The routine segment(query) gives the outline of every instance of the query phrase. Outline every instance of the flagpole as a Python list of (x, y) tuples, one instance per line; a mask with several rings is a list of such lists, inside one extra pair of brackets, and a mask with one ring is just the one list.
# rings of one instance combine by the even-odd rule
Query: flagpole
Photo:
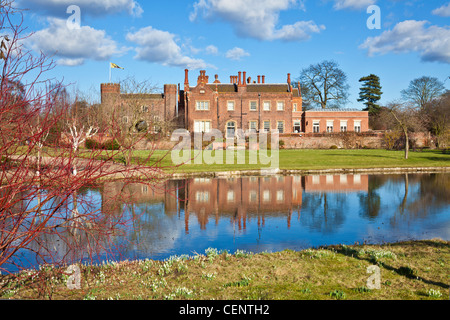
[(111, 83), (111, 68), (112, 70), (111, 66), (111, 62), (110, 61), (109, 68), (109, 83)]

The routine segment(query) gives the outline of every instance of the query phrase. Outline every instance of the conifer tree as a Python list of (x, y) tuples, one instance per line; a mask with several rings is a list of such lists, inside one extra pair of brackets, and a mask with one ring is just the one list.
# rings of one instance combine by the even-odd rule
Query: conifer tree
[(366, 77), (362, 77), (359, 81), (364, 83), (360, 89), (360, 93), (359, 97), (358, 102), (363, 102), (363, 100), (366, 107), (363, 111), (369, 111), (369, 115), (374, 115), (378, 113), (381, 107), (377, 103), (381, 98), (382, 93), (381, 91), (380, 78), (374, 74), (370, 74), (370, 75)]

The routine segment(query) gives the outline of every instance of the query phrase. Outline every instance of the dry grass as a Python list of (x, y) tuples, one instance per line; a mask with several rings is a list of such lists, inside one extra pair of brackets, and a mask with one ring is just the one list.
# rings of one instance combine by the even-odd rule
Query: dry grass
[[(182, 300), (186, 299), (201, 300), (217, 299), (222, 300), (236, 299), (265, 300), (305, 300), (309, 299), (322, 300), (330, 299), (391, 300), (448, 299), (450, 276), (450, 242), (431, 240), (372, 246), (365, 245), (345, 246), (340, 245), (297, 252), (288, 250), (283, 252), (254, 254), (242, 252), (231, 254), (212, 249), (200, 255), (175, 257), (164, 261), (144, 260), (81, 266), (81, 289), (68, 290), (67, 285), (67, 276), (62, 275), (63, 269), (41, 268), (40, 273), (30, 272), (0, 278), (0, 298), (13, 299), (37, 299), (80, 300), (85, 299), (112, 300)], [(369, 289), (367, 281), (371, 274), (367, 273), (367, 268), (373, 264), (380, 268), (381, 289)]]

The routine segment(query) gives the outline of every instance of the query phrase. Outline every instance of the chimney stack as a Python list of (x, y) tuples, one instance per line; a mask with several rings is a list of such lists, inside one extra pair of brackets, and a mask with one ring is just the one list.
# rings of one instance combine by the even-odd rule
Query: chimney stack
[(185, 91), (189, 91), (189, 77), (188, 79), (189, 70), (187, 69), (185, 69), (185, 74), (184, 89)]
[(291, 75), (289, 72), (287, 75), (287, 80), (289, 91), (290, 93), (291, 91)]
[(258, 78), (257, 84), (258, 83), (259, 85), (261, 81), (261, 77), (259, 74), (257, 78)]
[(262, 78), (262, 83), (265, 84), (265, 75), (263, 75)]
[(238, 74), (239, 79), (238, 80), (238, 85), (241, 85), (241, 80), (242, 72), (239, 71)]
[(242, 85), (246, 86), (245, 85), (247, 84), (246, 79), (246, 73), (244, 70), (243, 74)]

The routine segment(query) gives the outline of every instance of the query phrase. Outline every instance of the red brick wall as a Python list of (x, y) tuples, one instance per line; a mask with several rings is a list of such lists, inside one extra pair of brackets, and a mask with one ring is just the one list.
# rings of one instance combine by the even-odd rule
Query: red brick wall
[[(282, 121), (284, 124), (284, 133), (291, 133), (293, 128), (292, 115), (293, 117), (293, 103), (297, 103), (299, 111), (301, 108), (301, 97), (294, 98), (292, 93), (287, 91), (285, 92), (248, 92), (247, 88), (255, 84), (245, 82), (246, 73), (240, 73), (240, 76), (232, 77), (233, 84), (227, 84), (230, 86), (234, 85), (237, 92), (223, 92), (219, 90), (216, 91), (214, 85), (208, 84), (208, 78), (202, 70), (197, 80), (197, 86), (190, 88), (186, 95), (187, 99), (187, 124), (186, 129), (193, 133), (194, 129), (194, 121), (211, 121), (211, 129), (219, 129), (225, 135), (228, 121), (234, 121), (237, 129), (242, 129), (246, 132), (250, 127), (250, 121), (256, 121), (259, 128), (263, 128), (264, 121), (270, 121), (270, 126), (274, 131), (277, 127), (277, 121)], [(209, 101), (209, 110), (196, 110), (196, 101)], [(277, 101), (284, 101), (284, 111), (278, 111), (277, 107)], [(263, 107), (265, 101), (270, 102), (270, 111), (265, 111)], [(228, 101), (234, 101), (234, 110), (228, 110)], [(256, 103), (256, 110), (254, 111), (249, 108), (252, 101)], [(301, 116), (301, 112), (296, 112), (297, 117)], [(220, 83), (216, 75), (216, 83)]]
[(320, 120), (320, 132), (327, 132), (327, 121), (333, 120), (334, 128), (333, 132), (340, 132), (340, 120), (347, 120), (347, 131), (350, 132), (354, 131), (354, 124), (355, 120), (361, 120), (361, 132), (367, 132), (369, 129), (369, 119), (367, 111), (341, 111), (304, 111), (304, 133), (313, 133), (313, 120)]

